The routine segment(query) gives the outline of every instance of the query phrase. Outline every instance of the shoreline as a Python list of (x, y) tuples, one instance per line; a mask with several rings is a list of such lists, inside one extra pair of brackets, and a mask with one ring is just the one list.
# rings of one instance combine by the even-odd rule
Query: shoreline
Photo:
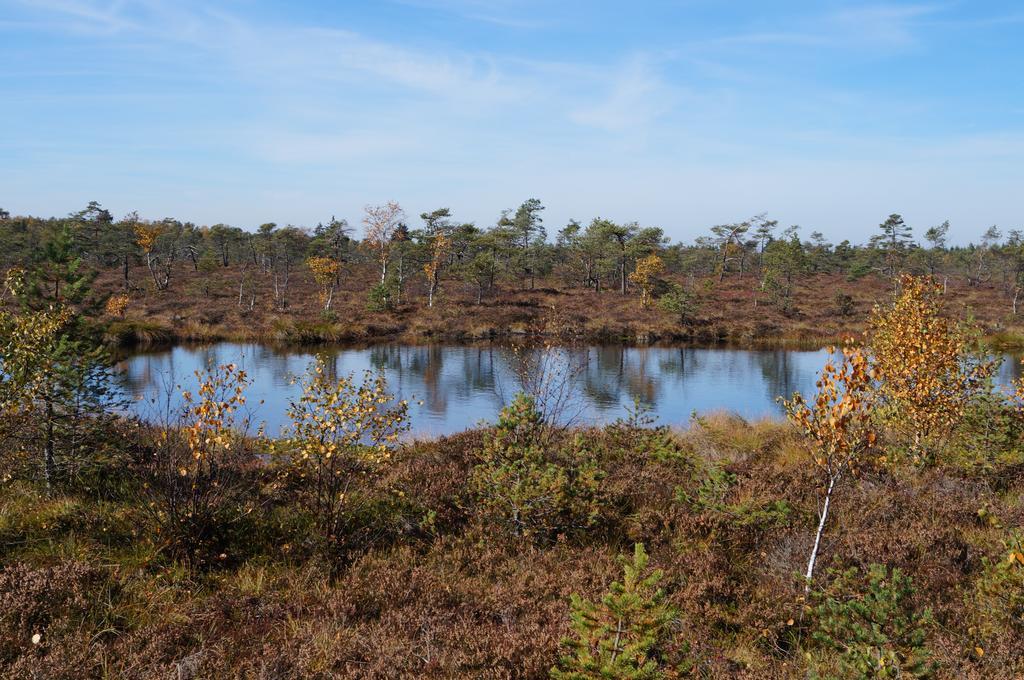
[[(320, 347), (358, 348), (387, 343), (418, 345), (442, 344), (471, 346), (497, 343), (508, 344), (522, 343), (555, 347), (604, 346), (679, 348), (702, 347), (707, 348), (815, 350), (855, 341), (863, 334), (860, 330), (816, 336), (801, 332), (753, 336), (741, 329), (731, 332), (721, 329), (696, 329), (688, 333), (634, 332), (624, 328), (618, 333), (553, 333), (512, 329), (492, 329), (483, 334), (456, 331), (444, 333), (417, 333), (407, 329), (367, 334), (363, 328), (346, 329), (340, 324), (322, 325), (299, 322), (286, 329), (237, 331), (218, 326), (191, 326), (183, 329), (128, 318), (96, 327), (106, 347), (118, 351), (133, 352), (167, 348), (181, 345), (200, 346), (221, 343), (261, 344), (285, 350), (299, 350)], [(981, 339), (992, 351), (1010, 352), (1024, 349), (1024, 335), (997, 332), (984, 335)]]

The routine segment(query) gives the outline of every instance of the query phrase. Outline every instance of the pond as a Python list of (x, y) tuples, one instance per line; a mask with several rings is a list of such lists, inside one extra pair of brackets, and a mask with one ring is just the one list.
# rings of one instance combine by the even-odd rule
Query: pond
[[(455, 433), (495, 419), (500, 409), (519, 391), (544, 379), (560, 396), (557, 417), (575, 424), (602, 424), (626, 416), (636, 399), (662, 424), (685, 425), (693, 413), (728, 411), (749, 419), (781, 416), (782, 410), (776, 398), (797, 392), (813, 393), (816, 377), (827, 357), (826, 350), (637, 347), (601, 346), (549, 350), (504, 346), (385, 344), (362, 348), (318, 349), (327, 359), (327, 370), (338, 375), (383, 370), (393, 394), (409, 400), (412, 434), (423, 437)], [(315, 359), (312, 352), (282, 350), (256, 344), (220, 343), (198, 347), (178, 346), (162, 351), (132, 355), (120, 363), (119, 380), (132, 401), (132, 410), (147, 420), (158, 421), (180, 404), (179, 391), (196, 387), (195, 371), (211, 365), (234, 363), (248, 372), (252, 382), (246, 393), (253, 423), (264, 423), (267, 435), (277, 435), (287, 421), (286, 408), (300, 393), (293, 381)], [(1007, 357), (1000, 369), (998, 383), (1005, 384), (1020, 375), (1020, 362)]]

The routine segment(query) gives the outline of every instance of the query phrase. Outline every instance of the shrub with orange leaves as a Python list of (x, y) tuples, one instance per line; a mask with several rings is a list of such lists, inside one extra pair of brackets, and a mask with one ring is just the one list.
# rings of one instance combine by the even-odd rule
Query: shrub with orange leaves
[(240, 441), (249, 424), (248, 416), (237, 417), (246, 405), (245, 389), (250, 382), (246, 373), (234, 364), (225, 364), (217, 367), (214, 371), (195, 372), (199, 382), (198, 392), (182, 391), (182, 398), (185, 405), (184, 426), (189, 450), (195, 463), (193, 470), (185, 470), (181, 475), (186, 476), (196, 468), (201, 468), (216, 464), (222, 452), (228, 451)]
[(112, 317), (123, 318), (126, 311), (130, 303), (130, 297), (126, 294), (113, 294), (106, 300), (104, 311), (105, 314)]
[(389, 460), (392, 449), (401, 433), (408, 429), (406, 400), (395, 401), (388, 392), (385, 376), (367, 371), (361, 383), (356, 381), (354, 375), (334, 376), (325, 357), (319, 356), (301, 381), (302, 396), (289, 406), (290, 428), (276, 451), (286, 473), (298, 490), (299, 500), (314, 519), (325, 546), (337, 550), (346, 540), (347, 502), (351, 494)]
[(638, 261), (635, 271), (629, 274), (629, 278), (630, 282), (639, 287), (641, 292), (641, 307), (648, 307), (652, 299), (652, 292), (657, 279), (665, 269), (664, 261), (657, 254), (652, 254)]
[(939, 300), (941, 287), (929, 278), (904, 275), (900, 282), (900, 293), (891, 305), (874, 308), (866, 337), (876, 384), (879, 417), (883, 422), (909, 442), (915, 462), (923, 462), (931, 456), (936, 445), (950, 433), (963, 416), (967, 406), (974, 397), (987, 389), (997, 363), (986, 359), (972, 347), (970, 330), (943, 316)]
[(829, 348), (833, 356), (826, 363), (817, 382), (818, 391), (812, 404), (808, 404), (800, 393), (795, 393), (791, 399), (783, 402), (789, 420), (797, 426), (808, 442), (811, 458), (819, 473), (823, 496), (817, 532), (805, 575), (806, 585), (809, 589), (831, 503), (838, 485), (846, 476), (856, 474), (866, 461), (866, 455), (875, 444), (876, 436), (870, 425), (872, 405), (872, 376), (868, 359), (861, 349), (844, 348), (839, 356), (839, 363), (835, 361), (835, 348)]

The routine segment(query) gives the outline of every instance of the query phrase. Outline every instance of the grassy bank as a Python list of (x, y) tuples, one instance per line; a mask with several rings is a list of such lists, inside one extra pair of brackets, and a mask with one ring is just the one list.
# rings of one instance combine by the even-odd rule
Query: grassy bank
[[(5, 677), (209, 678), (376, 677), (488, 678), (544, 677), (560, 655), (560, 640), (569, 634), (569, 594), (597, 599), (622, 572), (615, 558), (643, 542), (676, 614), (671, 634), (685, 643), (688, 673), (696, 677), (798, 678), (835, 669), (836, 652), (814, 637), (821, 623), (804, 598), (801, 574), (812, 540), (817, 508), (814, 480), (799, 438), (787, 424), (715, 416), (673, 433), (624, 425), (567, 433), (594, 459), (602, 477), (597, 516), (586, 529), (530, 538), (497, 531), (471, 491), (471, 475), (488, 436), (484, 430), (403, 445), (381, 475), (359, 490), (350, 507), (349, 538), (339, 570), (314, 550), (307, 516), (283, 494), (219, 534), (200, 562), (174, 559), (122, 464), (103, 469), (91, 491), (47, 496), (36, 486), (9, 480), (0, 495), (0, 666)], [(882, 563), (911, 577), (914, 590), (909, 607), (932, 612), (924, 643), (942, 678), (1012, 677), (1024, 672), (1020, 611), (1004, 611), (999, 589), (1013, 529), (1024, 524), (1024, 458), (1017, 447), (977, 441), (972, 434), (930, 470), (866, 471), (860, 483), (837, 501), (824, 550), (816, 593), (838, 578), (830, 570)], [(138, 440), (125, 423), (124, 442)]]

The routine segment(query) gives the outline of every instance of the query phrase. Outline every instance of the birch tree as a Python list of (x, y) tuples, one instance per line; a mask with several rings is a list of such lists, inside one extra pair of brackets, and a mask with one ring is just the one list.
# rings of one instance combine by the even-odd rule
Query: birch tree
[(809, 592), (822, 539), (832, 504), (840, 484), (848, 477), (856, 474), (874, 445), (876, 436), (869, 423), (871, 404), (871, 373), (867, 356), (860, 349), (843, 349), (837, 358), (835, 348), (830, 348), (832, 355), (826, 363), (817, 384), (819, 390), (812, 403), (808, 404), (800, 393), (795, 393), (784, 405), (788, 419), (797, 426), (807, 441), (811, 459), (818, 473), (821, 496), (819, 519), (805, 574), (805, 592)]
[(385, 285), (387, 276), (388, 264), (394, 236), (405, 216), (402, 207), (396, 202), (392, 201), (385, 204), (374, 206), (368, 205), (364, 208), (365, 214), (363, 219), (364, 231), (364, 243), (373, 253), (380, 267), (380, 284)]

